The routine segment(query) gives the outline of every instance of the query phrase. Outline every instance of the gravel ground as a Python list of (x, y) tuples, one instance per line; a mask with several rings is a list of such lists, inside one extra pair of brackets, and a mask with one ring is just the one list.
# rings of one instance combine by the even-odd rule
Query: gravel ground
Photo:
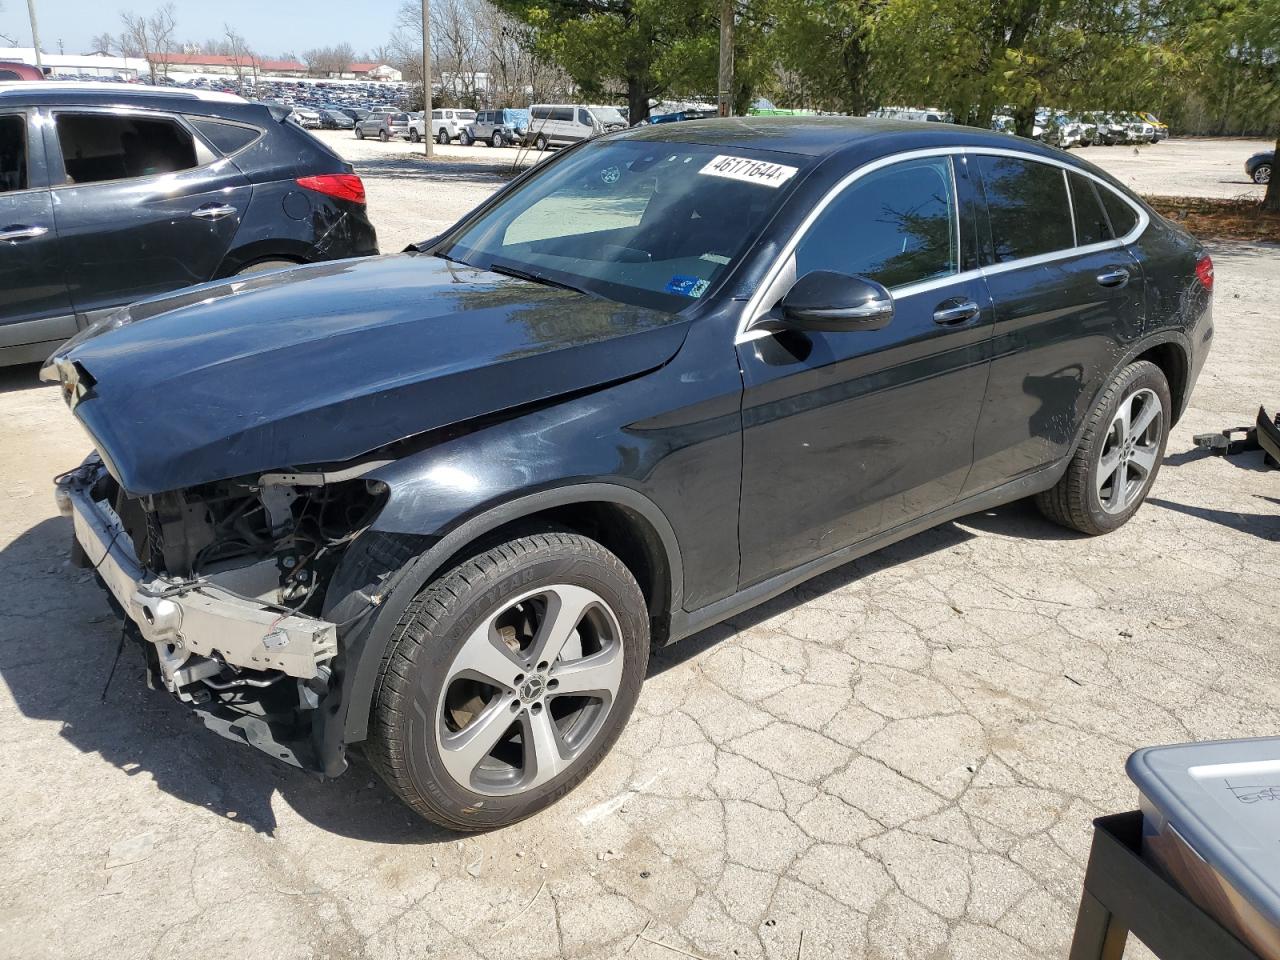
[[(417, 822), (362, 765), (326, 784), (207, 733), (166, 696), (146, 691), (131, 661), (104, 688), (119, 630), (91, 577), (66, 565), (70, 524), (54, 514), (48, 481), (89, 449), (54, 388), (35, 384), (30, 367), (0, 371), (0, 584), (0, 864), (0, 956), (20, 959), (265, 954), (280, 958), (553, 958), (844, 958), (1006, 960), (1065, 957), (1094, 817), (1136, 805), (1122, 762), (1141, 744), (1273, 734), (1279, 725), (1280, 473), (1263, 470), (1258, 453), (1225, 460), (1194, 451), (1191, 434), (1248, 422), (1260, 401), (1278, 407), (1280, 257), (1274, 247), (1218, 246), (1216, 345), (1148, 503), (1124, 529), (1102, 539), (1075, 538), (1018, 504), (950, 523), (831, 573), (656, 657), (636, 714), (615, 751), (582, 788), (542, 815), (498, 834), (461, 838)], [(501, 181), (484, 160), (423, 168), (394, 145), (362, 144), (348, 150), (369, 180), (370, 202), (387, 250), (441, 227)]]

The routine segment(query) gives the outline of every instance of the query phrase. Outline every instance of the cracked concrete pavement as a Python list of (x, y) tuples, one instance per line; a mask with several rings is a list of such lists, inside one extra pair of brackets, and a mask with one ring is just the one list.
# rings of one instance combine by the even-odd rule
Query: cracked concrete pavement
[[(420, 823), (358, 762), (344, 778), (324, 784), (206, 732), (166, 696), (144, 690), (136, 662), (126, 657), (103, 695), (119, 629), (89, 576), (65, 564), (70, 524), (54, 514), (48, 479), (77, 462), (89, 446), (52, 388), (35, 384), (32, 368), (0, 371), (0, 584), (0, 957), (43, 958), (270, 954), (280, 958), (679, 958), (1046, 958), (1066, 956), (1094, 816), (1136, 806), (1122, 763), (1134, 748), (1153, 743), (1273, 734), (1280, 723), (1280, 472), (1262, 470), (1258, 453), (1222, 460), (1192, 450), (1191, 434), (1250, 422), (1260, 401), (1278, 407), (1280, 249), (1240, 245), (1217, 247), (1216, 345), (1148, 503), (1124, 529), (1098, 540), (1072, 536), (1020, 503), (948, 524), (837, 570), (656, 656), (636, 714), (612, 754), (583, 787), (543, 814), (497, 834), (461, 838)], [(374, 204), (438, 201), (439, 184), (369, 179)], [(480, 181), (449, 201), (460, 207), (486, 186)]]

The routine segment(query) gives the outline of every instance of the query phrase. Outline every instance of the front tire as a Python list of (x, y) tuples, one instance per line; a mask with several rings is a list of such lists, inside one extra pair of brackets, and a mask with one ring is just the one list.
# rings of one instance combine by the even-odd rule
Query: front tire
[(443, 128), (438, 132), (437, 140), (440, 145), (448, 145), (451, 139), (447, 131)]
[(411, 129), (409, 136), (410, 142), (417, 143), (421, 141), (421, 136), (416, 129)]
[(464, 130), (459, 135), (459, 141), (462, 146), (470, 146), (474, 143), (474, 139), (468, 131)]
[(354, 130), (356, 139), (362, 140), (366, 137), (363, 132), (359, 127)]
[(573, 533), (551, 531), (509, 540), (457, 565), (421, 591), (401, 617), (383, 659), (374, 698), (368, 756), (385, 781), (419, 815), (450, 830), (488, 830), (512, 824), (549, 806), (583, 781), (612, 747), (636, 703), (649, 658), (649, 620), (644, 598), (632, 574), (618, 558), (599, 543)]
[(1091, 414), (1084, 433), (1064, 475), (1053, 488), (1036, 496), (1037, 505), (1045, 517), (1061, 525), (1093, 536), (1113, 531), (1128, 521), (1143, 503), (1156, 477), (1165, 452), (1173, 411), (1170, 389), (1163, 373), (1153, 362), (1141, 361), (1127, 365), (1103, 394)]

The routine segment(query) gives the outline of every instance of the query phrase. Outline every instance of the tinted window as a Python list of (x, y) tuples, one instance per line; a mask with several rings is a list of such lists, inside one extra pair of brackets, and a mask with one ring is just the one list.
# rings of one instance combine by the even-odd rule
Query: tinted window
[(66, 172), (73, 183), (87, 183), (164, 174), (196, 167), (197, 159), (194, 138), (174, 120), (105, 114), (63, 114), (56, 116), (56, 125)]
[(1138, 221), (1138, 215), (1130, 205), (1119, 197), (1115, 192), (1105, 187), (1099, 186), (1098, 190), (1110, 220), (1113, 231), (1117, 237), (1122, 237), (1129, 233), (1136, 225)]
[(0, 193), (26, 189), (28, 185), (26, 146), (26, 120), (24, 115), (0, 115)]
[(867, 277), (892, 288), (957, 272), (957, 225), (950, 159), (942, 157), (900, 163), (868, 174), (846, 189), (823, 211), (796, 250), (796, 277), (823, 270)]
[(438, 110), (432, 110), (432, 119), (443, 119), (442, 111)]
[(1074, 242), (1063, 169), (1054, 166), (1017, 158), (980, 155), (979, 161), (984, 181), (996, 261), (1003, 262), (1071, 248)]
[(536, 107), (531, 109), (531, 116), (536, 119), (542, 119), (544, 120), (548, 118), (550, 114), (549, 108), (545, 107)]
[(0, 80), (20, 80), (21, 78), (18, 73), (8, 69), (4, 70), (0, 70)]
[[(220, 152), (225, 155), (236, 153), (257, 139), (263, 132), (257, 128), (203, 118), (189, 117), (189, 122)], [(333, 117), (342, 115), (330, 110), (329, 115)]]
[(1082, 246), (1106, 241), (1112, 238), (1106, 217), (1091, 180), (1078, 174), (1070, 173), (1069, 178), (1075, 221), (1077, 246)]
[(572, 108), (568, 107), (558, 107), (552, 109), (552, 119), (558, 121), (572, 122), (574, 114)]
[(588, 113), (585, 109), (579, 109), (577, 112), (577, 122), (582, 125), (589, 126), (591, 125), (591, 119)]

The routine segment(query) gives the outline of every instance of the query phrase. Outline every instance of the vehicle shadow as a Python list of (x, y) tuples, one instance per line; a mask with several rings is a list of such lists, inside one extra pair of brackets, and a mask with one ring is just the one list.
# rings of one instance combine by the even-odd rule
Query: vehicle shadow
[(1265, 463), (1265, 453), (1259, 449), (1240, 453), (1220, 454), (1205, 448), (1195, 447), (1186, 451), (1166, 456), (1162, 462), (1163, 466), (1176, 467), (1197, 462), (1212, 457), (1220, 457), (1234, 467), (1254, 472), (1263, 472), (1275, 469)]
[(89, 572), (65, 565), (71, 534), (70, 521), (52, 517), (29, 529), (0, 552), (0, 581), (9, 586), (5, 613), (0, 614), (0, 674), (20, 712), (27, 720), (57, 722), (60, 735), (85, 754), (95, 754), (131, 776), (150, 776), (161, 791), (269, 835), (277, 829), (276, 805), (281, 801), (309, 823), (343, 836), (386, 844), (430, 844), (456, 840), (460, 835), (429, 825), (407, 809), (358, 755), (346, 774), (328, 783), (205, 730), (194, 715), (164, 692), (147, 690), (140, 651), (127, 642), (109, 686), (107, 682), (122, 627)]
[(1205, 507), (1193, 506), (1156, 498), (1148, 498), (1146, 503), (1224, 526), (1235, 531), (1255, 536), (1266, 541), (1280, 543), (1280, 513), (1266, 514), (1258, 514), (1214, 509)]
[[(772, 599), (655, 652), (648, 670), (648, 677), (656, 676), (693, 658), (736, 635), (803, 604), (845, 587), (877, 572), (949, 549), (974, 539), (975, 535), (952, 521), (886, 547), (813, 578)], [(999, 522), (993, 522), (990, 532), (1000, 532)], [(970, 518), (962, 518), (967, 526)]]
[(45, 389), (50, 390), (57, 390), (56, 384), (42, 382), (39, 378), (40, 364), (21, 364), (12, 366), (0, 367), (0, 395)]

